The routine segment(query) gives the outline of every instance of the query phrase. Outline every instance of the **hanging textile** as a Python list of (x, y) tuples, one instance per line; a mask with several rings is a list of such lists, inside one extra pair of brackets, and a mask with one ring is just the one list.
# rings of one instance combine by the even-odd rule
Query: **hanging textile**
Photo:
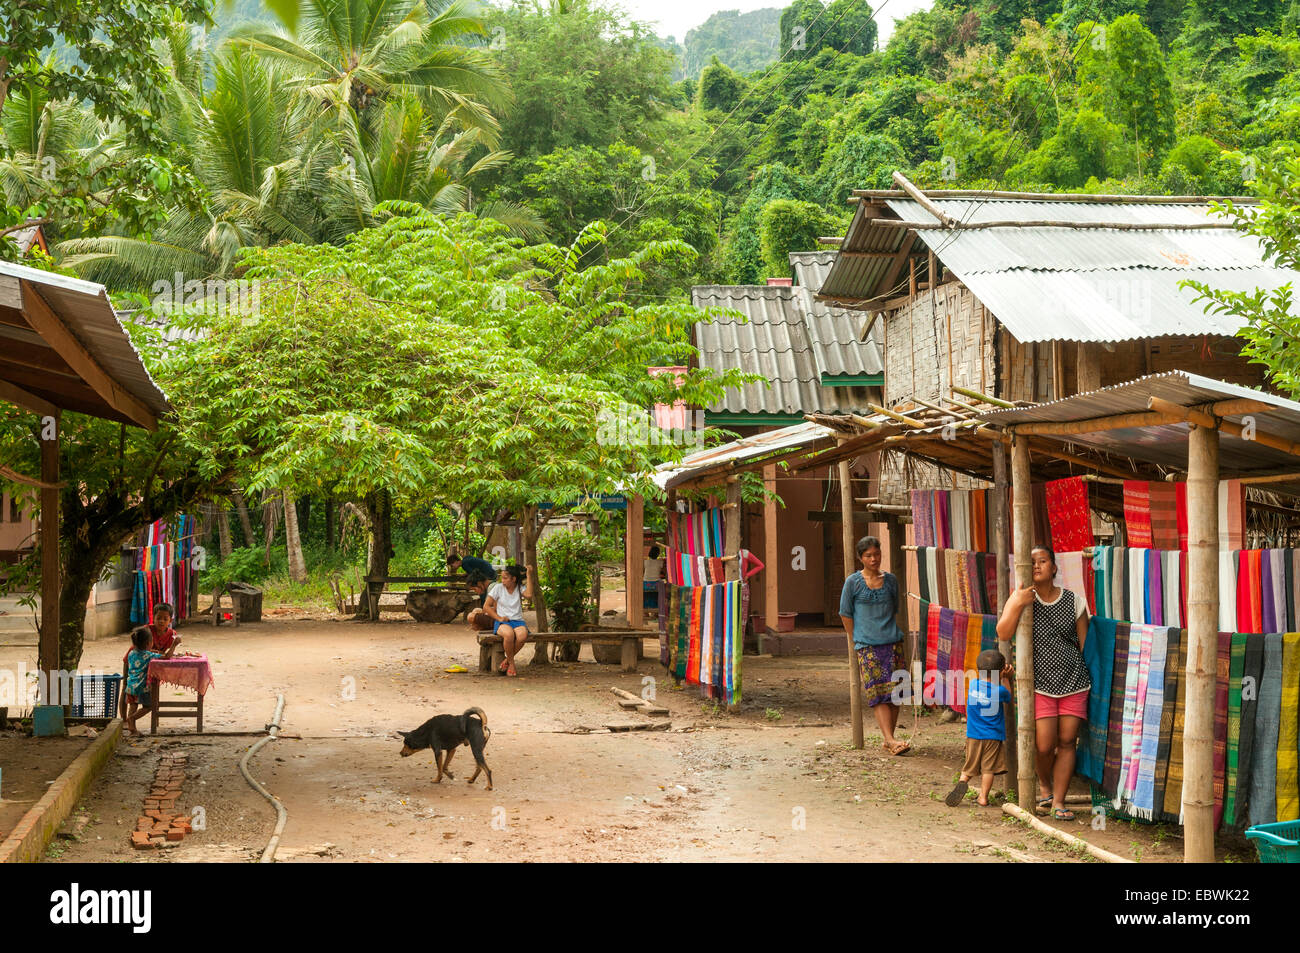
[(1123, 745), (1122, 730), (1127, 692), (1127, 672), (1131, 646), (1130, 631), (1132, 626), (1126, 622), (1116, 622), (1115, 645), (1113, 660), (1113, 678), (1107, 718), (1108, 731), (1106, 740), (1105, 759), (1102, 787), (1106, 797), (1114, 798), (1118, 791)]
[(913, 518), (914, 542), (919, 547), (931, 547), (937, 545), (933, 522), (933, 492), (928, 490), (912, 489), (909, 493)]
[(929, 684), (922, 683), (929, 693), (927, 698), (923, 695), (924, 702), (929, 705), (935, 704), (934, 687), (931, 673), (939, 672), (938, 651), (940, 635), (942, 606), (933, 603), (928, 606), (926, 621), (926, 632), (925, 678)]
[(1291, 560), (1293, 572), (1292, 577), (1292, 584), (1289, 589), (1290, 597), (1291, 613), (1288, 627), (1288, 631), (1300, 631), (1300, 550), (1291, 550)]
[[(1178, 701), (1178, 692), (1182, 674), (1182, 654), (1185, 631), (1171, 627), (1168, 631), (1165, 672), (1163, 682), (1163, 706), (1159, 726), (1153, 805), (1156, 816), (1166, 816), (1169, 808), (1169, 798), (1168, 789), (1175, 717)], [(1174, 805), (1173, 821), (1177, 821), (1181, 803)], [(1181, 801), (1181, 783), (1176, 794)]]
[(1284, 571), (1284, 590), (1283, 597), (1285, 605), (1286, 624), (1284, 628), (1284, 632), (1298, 631), (1295, 608), (1295, 576), (1297, 550), (1282, 550), (1282, 556)]
[(1146, 554), (1149, 550), (1130, 548), (1127, 552), (1129, 587), (1127, 600), (1129, 613), (1127, 619), (1136, 624), (1147, 624), (1146, 611)]
[(1262, 676), (1259, 685), (1251, 766), (1249, 817), (1249, 825), (1273, 822), (1277, 817), (1277, 752), (1283, 691), (1283, 638), (1281, 634), (1265, 634), (1263, 638)]
[(1124, 597), (1126, 582), (1125, 557), (1126, 547), (1114, 547), (1112, 553), (1112, 570), (1110, 616), (1118, 620), (1126, 620), (1128, 616), (1126, 603)]
[(946, 704), (960, 714), (965, 714), (966, 700), (965, 672), (966, 668), (967, 640), (970, 618), (969, 613), (962, 611), (954, 611), (952, 615), (952, 647), (944, 679)]
[(1053, 541), (1047, 503), (1046, 490), (1046, 485), (1041, 483), (1031, 484), (1031, 495), (1032, 515), (1034, 534), (1034, 545), (1043, 545), (1055, 548)]
[(1267, 585), (1271, 582), (1271, 601), (1274, 611), (1274, 628), (1264, 628), (1268, 632), (1288, 632), (1295, 631), (1293, 627), (1288, 626), (1287, 611), (1289, 601), (1286, 583), (1287, 570), (1291, 565), (1291, 554), (1289, 550), (1270, 549), (1270, 570)]
[(1240, 749), (1242, 693), (1242, 680), (1244, 673), (1247, 635), (1234, 633), (1230, 637), (1231, 643), (1228, 688), (1225, 791), (1223, 805), (1222, 824), (1231, 828), (1235, 821), (1240, 769), (1239, 755)]
[(1084, 657), (1089, 673), (1092, 686), (1088, 701), (1088, 720), (1082, 728), (1083, 733), (1078, 748), (1077, 772), (1098, 784), (1103, 782), (1107, 733), (1107, 717), (1112, 686), (1116, 628), (1116, 622), (1112, 619), (1093, 616), (1089, 621), (1088, 633), (1084, 643)]
[(1245, 544), (1246, 511), (1244, 486), (1240, 480), (1228, 480), (1219, 482), (1219, 550), (1238, 550), (1243, 548)]
[(1252, 779), (1251, 768), (1254, 755), (1254, 742), (1258, 695), (1262, 674), (1264, 639), (1263, 634), (1247, 634), (1242, 677), (1243, 686), (1248, 679), (1252, 691), (1242, 693), (1240, 717), (1240, 735), (1238, 743), (1238, 778), (1236, 786), (1235, 815), (1225, 813), (1225, 822), (1238, 829), (1244, 829), (1247, 823), (1252, 795)]
[(1226, 790), (1228, 688), (1231, 659), (1231, 633), (1219, 633), (1217, 643), (1214, 719), (1213, 762), (1214, 775), (1213, 784), (1214, 795), (1213, 826), (1216, 831), (1221, 822)]
[(923, 602), (927, 603), (931, 601), (929, 576), (928, 571), (928, 561), (926, 555), (925, 548), (918, 547), (915, 559), (917, 583), (917, 593)]
[[(1121, 764), (1120, 785), (1120, 795), (1125, 803), (1131, 804), (1137, 785), (1140, 765), (1144, 716), (1149, 684), (1151, 656), (1155, 627), (1147, 625), (1134, 625), (1130, 635), (1130, 671), (1132, 686), (1126, 685), (1125, 709), (1122, 739), (1127, 753), (1126, 760)], [(1134, 653), (1137, 657), (1136, 671), (1132, 668)]]
[(1238, 562), (1234, 553), (1222, 550), (1219, 554), (1219, 615), (1218, 630), (1223, 631), (1243, 631), (1238, 622), (1236, 599)]
[(1177, 550), (1181, 548), (1178, 519), (1176, 484), (1162, 481), (1152, 481), (1147, 484), (1150, 520), (1150, 536), (1152, 543), (1152, 548), (1160, 550)]
[(1130, 547), (1145, 549), (1153, 548), (1149, 481), (1125, 480), (1123, 486), (1123, 503), (1125, 523), (1126, 541)]
[(950, 545), (952, 549), (963, 551), (971, 549), (969, 510), (969, 491), (963, 490), (951, 490), (949, 494), (951, 541)]
[(952, 548), (951, 523), (951, 514), (949, 502), (949, 491), (940, 490), (934, 493), (935, 520), (936, 530), (936, 546), (946, 549)]
[(1153, 627), (1149, 663), (1149, 675), (1143, 710), (1137, 780), (1129, 813), (1138, 818), (1149, 820), (1155, 817), (1155, 776), (1159, 743), (1161, 719), (1165, 702), (1164, 689), (1164, 678), (1167, 660), (1168, 628), (1161, 626)]
[(1110, 607), (1110, 559), (1111, 547), (1104, 545), (1099, 545), (1094, 548), (1092, 559), (1094, 577), (1093, 598), (1091, 604), (1091, 615), (1113, 618)]
[(984, 552), (991, 548), (989, 542), (987, 506), (988, 491), (981, 489), (971, 491), (972, 549), (978, 552)]
[(1178, 551), (1164, 551), (1159, 554), (1162, 585), (1162, 623), (1173, 628), (1180, 628), (1182, 624), (1181, 599), (1181, 565), (1182, 553)]
[(1188, 521), (1187, 498), (1187, 483), (1181, 481), (1174, 484), (1176, 492), (1175, 500), (1177, 528), (1179, 544), (1178, 548), (1182, 551), (1186, 551), (1188, 547)]
[(1091, 546), (1093, 542), (1087, 484), (1081, 477), (1066, 478), (1045, 483), (1045, 496), (1052, 543), (1055, 550), (1081, 551)]
[(939, 611), (938, 646), (936, 668), (940, 671), (949, 671), (952, 653), (955, 613), (951, 608), (941, 607)]
[[(1166, 695), (1176, 695), (1170, 739), (1169, 756), (1164, 803), (1165, 816), (1177, 823), (1183, 822), (1184, 743), (1187, 681), (1184, 670), (1188, 645), (1187, 634), (1184, 630), (1180, 635), (1181, 642), (1177, 659), (1171, 659), (1172, 667), (1167, 667)], [(1169, 679), (1171, 674), (1177, 683), (1176, 694)]]
[(1300, 819), (1300, 769), (1297, 746), (1300, 741), (1300, 657), (1300, 633), (1288, 633), (1283, 636), (1282, 669), (1282, 685), (1277, 753), (1277, 792), (1276, 819), (1280, 822)]
[(1163, 585), (1161, 571), (1161, 554), (1159, 550), (1148, 550), (1145, 554), (1145, 568), (1144, 591), (1146, 601), (1145, 612), (1145, 621), (1150, 624), (1159, 626), (1163, 624)]

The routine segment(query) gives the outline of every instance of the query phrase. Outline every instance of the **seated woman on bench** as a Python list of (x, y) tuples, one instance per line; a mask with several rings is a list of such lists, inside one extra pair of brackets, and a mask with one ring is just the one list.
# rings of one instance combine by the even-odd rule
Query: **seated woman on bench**
[(503, 570), (501, 580), (490, 587), (483, 611), (493, 622), (493, 632), (501, 635), (505, 658), (500, 670), (509, 676), (516, 676), (515, 655), (527, 640), (528, 632), (522, 613), (522, 598), (526, 595), (533, 599), (532, 579), (528, 569), (517, 565), (509, 565)]
[(490, 580), (479, 573), (471, 571), (467, 576), (467, 583), (471, 592), (479, 597), (479, 606), (469, 609), (466, 614), (465, 621), (473, 631), (490, 631), (494, 629), (496, 620), (488, 616), (483, 606), (486, 600), (490, 584)]

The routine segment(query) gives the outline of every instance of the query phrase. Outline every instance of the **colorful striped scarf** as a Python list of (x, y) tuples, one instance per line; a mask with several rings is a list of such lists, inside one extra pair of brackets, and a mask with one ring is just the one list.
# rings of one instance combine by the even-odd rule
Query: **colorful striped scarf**
[(1180, 541), (1177, 506), (1177, 490), (1175, 484), (1162, 481), (1152, 481), (1147, 483), (1152, 549), (1177, 551), (1180, 547)]
[(1245, 652), (1248, 635), (1232, 633), (1228, 690), (1227, 733), (1227, 756), (1223, 819), (1224, 825), (1231, 826), (1235, 822), (1240, 770), (1239, 756), (1240, 750), (1242, 695), (1242, 682), (1245, 666)]
[(1078, 773), (1099, 784), (1103, 783), (1108, 725), (1107, 719), (1112, 687), (1116, 632), (1117, 623), (1112, 619), (1094, 616), (1089, 619), (1089, 629), (1084, 645), (1084, 656), (1091, 680), (1092, 687), (1088, 701), (1088, 720), (1083, 727), (1084, 735), (1078, 747)]
[(1145, 481), (1125, 480), (1123, 486), (1123, 506), (1125, 519), (1126, 541), (1131, 548), (1153, 549), (1149, 483)]
[(1264, 634), (1263, 639), (1263, 656), (1256, 711), (1255, 732), (1251, 764), (1251, 791), (1248, 818), (1251, 826), (1277, 820), (1277, 751), (1281, 717), (1283, 662), (1283, 634)]
[(1277, 753), (1277, 779), (1276, 812), (1278, 821), (1290, 821), (1300, 819), (1300, 775), (1297, 746), (1300, 741), (1300, 633), (1288, 633), (1283, 636), (1282, 669), (1282, 685)]
[[(1184, 669), (1188, 651), (1188, 636), (1185, 630), (1180, 633), (1179, 663), (1175, 669), (1177, 680), (1177, 689), (1170, 741), (1169, 764), (1167, 775), (1164, 809), (1166, 816), (1181, 824), (1182, 818), (1184, 768), (1184, 744), (1187, 680)], [(1171, 688), (1167, 681), (1166, 694), (1170, 694)]]
[(1149, 677), (1143, 710), (1138, 771), (1130, 814), (1141, 819), (1152, 820), (1154, 816), (1155, 775), (1158, 758), (1161, 719), (1164, 706), (1164, 677), (1167, 659), (1168, 627), (1153, 627), (1149, 657)]
[[(1169, 628), (1168, 633), (1163, 690), (1164, 701), (1159, 727), (1153, 806), (1157, 816), (1167, 815), (1169, 807), (1168, 788), (1178, 690), (1182, 680), (1183, 645), (1186, 633), (1181, 629)], [(1175, 803), (1173, 819), (1177, 822), (1180, 805)], [(1181, 800), (1181, 783), (1177, 795)]]
[(1103, 794), (1113, 799), (1117, 796), (1123, 746), (1122, 729), (1126, 697), (1127, 673), (1131, 642), (1130, 635), (1131, 625), (1126, 622), (1116, 622), (1115, 645), (1113, 657), (1113, 677), (1107, 719), (1108, 731), (1106, 741), (1104, 771), (1102, 783)]
[(1216, 683), (1214, 711), (1214, 732), (1213, 751), (1214, 829), (1217, 830), (1221, 822), (1226, 790), (1228, 685), (1231, 659), (1231, 633), (1219, 633), (1216, 657)]
[(1249, 685), (1251, 690), (1242, 692), (1240, 719), (1240, 737), (1238, 745), (1238, 773), (1235, 814), (1230, 816), (1225, 813), (1225, 822), (1239, 829), (1246, 826), (1252, 795), (1252, 766), (1254, 754), (1254, 741), (1259, 688), (1262, 676), (1264, 638), (1263, 634), (1247, 634), (1242, 686)]

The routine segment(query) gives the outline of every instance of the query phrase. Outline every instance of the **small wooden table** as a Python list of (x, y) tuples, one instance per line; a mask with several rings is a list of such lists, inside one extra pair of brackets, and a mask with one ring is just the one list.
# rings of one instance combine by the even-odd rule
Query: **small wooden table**
[[(203, 718), (204, 696), (207, 690), (213, 683), (210, 664), (206, 656), (181, 656), (168, 659), (156, 659), (149, 664), (148, 675), (149, 689), (154, 702), (150, 723), (150, 734), (157, 734), (159, 718), (195, 718), (198, 734), (203, 732)], [(182, 688), (190, 688), (196, 692), (196, 698), (179, 701), (162, 701), (160, 691), (162, 683), (177, 685)]]

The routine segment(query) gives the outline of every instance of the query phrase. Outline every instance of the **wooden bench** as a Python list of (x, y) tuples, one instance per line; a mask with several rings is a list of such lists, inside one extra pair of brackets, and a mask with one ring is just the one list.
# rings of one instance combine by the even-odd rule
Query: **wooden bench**
[[(642, 643), (645, 638), (658, 636), (657, 631), (648, 630), (608, 628), (574, 632), (557, 632), (537, 633), (530, 631), (528, 637), (528, 645), (541, 645), (574, 641), (605, 645), (621, 645), (621, 669), (626, 672), (636, 672), (638, 659), (642, 657)], [(493, 633), (483, 632), (477, 636), (480, 647), (479, 671), (495, 672), (505, 659), (501, 636)]]

